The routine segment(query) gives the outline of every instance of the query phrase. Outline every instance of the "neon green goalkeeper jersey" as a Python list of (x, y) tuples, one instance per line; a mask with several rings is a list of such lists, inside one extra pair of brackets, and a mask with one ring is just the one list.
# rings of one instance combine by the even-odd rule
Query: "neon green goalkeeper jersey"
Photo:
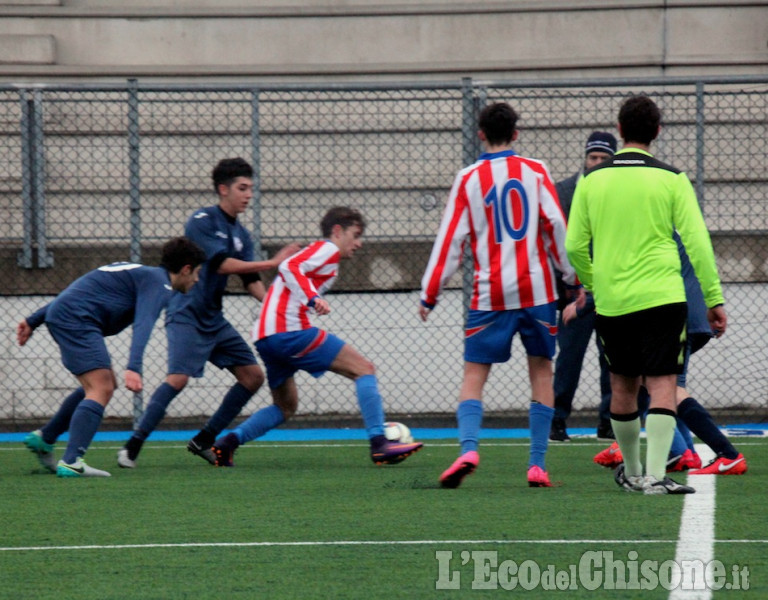
[(635, 149), (623, 149), (612, 158), (586, 172), (577, 184), (567, 225), (566, 246), (568, 257), (585, 287), (594, 293), (597, 313), (606, 316), (616, 316), (686, 300), (677, 245), (673, 237), (674, 229), (678, 231), (701, 285), (707, 308), (724, 302), (710, 238), (690, 182), (684, 173), (655, 159), (650, 153)]

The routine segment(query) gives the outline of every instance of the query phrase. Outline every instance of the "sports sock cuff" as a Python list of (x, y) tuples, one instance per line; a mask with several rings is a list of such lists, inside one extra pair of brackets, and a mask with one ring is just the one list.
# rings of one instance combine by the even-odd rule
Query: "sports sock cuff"
[(79, 403), (78, 408), (82, 410), (85, 410), (98, 416), (98, 417), (102, 417), (104, 413), (104, 406), (94, 400), (86, 398)]
[(639, 418), (639, 411), (635, 411), (627, 414), (619, 414), (612, 412), (610, 414), (610, 418), (615, 421), (626, 422), (632, 421)]
[(457, 409), (457, 413), (462, 414), (478, 414), (482, 416), (483, 412), (483, 405), (481, 401), (476, 399), (468, 399), (460, 402)]
[(648, 410), (648, 414), (667, 415), (667, 416), (676, 417), (676, 412), (670, 409), (662, 408), (656, 407), (658, 408), (651, 408)]

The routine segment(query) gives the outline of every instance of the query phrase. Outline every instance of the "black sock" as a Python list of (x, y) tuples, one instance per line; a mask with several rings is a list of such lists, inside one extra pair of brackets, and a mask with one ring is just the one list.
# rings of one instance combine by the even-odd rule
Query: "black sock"
[(200, 448), (207, 449), (213, 446), (215, 442), (216, 436), (215, 434), (203, 428), (199, 433), (195, 435), (192, 439)]
[(129, 460), (135, 460), (137, 457), (145, 441), (133, 435), (124, 446), (126, 448)]
[(678, 416), (688, 428), (718, 455), (730, 459), (735, 459), (739, 453), (717, 426), (706, 409), (692, 397), (688, 397), (678, 405)]

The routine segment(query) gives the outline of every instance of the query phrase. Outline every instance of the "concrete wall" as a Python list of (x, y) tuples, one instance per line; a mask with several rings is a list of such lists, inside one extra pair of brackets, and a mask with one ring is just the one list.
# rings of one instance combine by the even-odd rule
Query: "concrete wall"
[(184, 0), (157, 2), (146, 0), (0, 0), (0, 81), (39, 80), (115, 80), (138, 76), (143, 79), (316, 80), (426, 79), (462, 75), (485, 77), (701, 75), (768, 73), (768, 2), (750, 1), (729, 2), (678, 0), (530, 0), (478, 2), (455, 0), (430, 0), (417, 2), (317, 0), (306, 2)]

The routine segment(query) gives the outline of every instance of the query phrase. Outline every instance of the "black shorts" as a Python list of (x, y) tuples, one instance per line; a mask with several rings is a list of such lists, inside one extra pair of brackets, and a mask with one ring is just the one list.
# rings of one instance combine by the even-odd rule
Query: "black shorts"
[(596, 331), (602, 342), (605, 356), (611, 372), (630, 377), (646, 375), (653, 376), (679, 374), (683, 372), (685, 356), (687, 307), (686, 303), (673, 303), (614, 317), (608, 317), (597, 314), (595, 322)]

